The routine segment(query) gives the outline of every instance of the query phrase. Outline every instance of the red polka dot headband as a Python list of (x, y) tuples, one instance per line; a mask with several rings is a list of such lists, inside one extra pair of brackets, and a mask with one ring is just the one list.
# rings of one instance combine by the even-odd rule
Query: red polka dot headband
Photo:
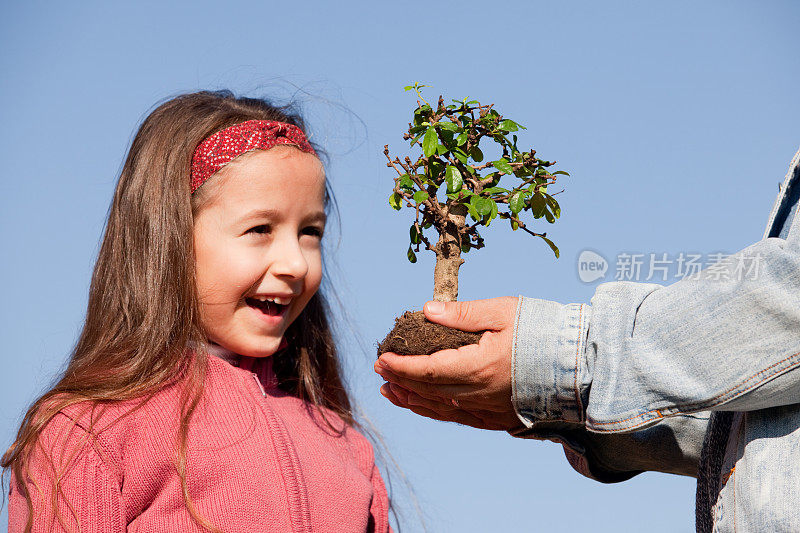
[(194, 193), (209, 177), (238, 156), (246, 152), (254, 150), (267, 150), (279, 144), (295, 146), (304, 152), (317, 155), (302, 130), (298, 127), (287, 123), (267, 120), (250, 120), (221, 130), (213, 134), (200, 143), (193, 155), (191, 166), (191, 192)]

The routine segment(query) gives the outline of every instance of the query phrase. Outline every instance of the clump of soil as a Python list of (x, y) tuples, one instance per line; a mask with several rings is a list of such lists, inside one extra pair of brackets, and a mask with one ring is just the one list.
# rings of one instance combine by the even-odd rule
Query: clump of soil
[(400, 317), (395, 319), (395, 327), (378, 346), (378, 355), (387, 352), (392, 352), (402, 355), (429, 355), (435, 352), (446, 349), (452, 349), (471, 344), (477, 344), (481, 337), (483, 332), (466, 332), (430, 322), (425, 316), (423, 312), (413, 312), (407, 311)]

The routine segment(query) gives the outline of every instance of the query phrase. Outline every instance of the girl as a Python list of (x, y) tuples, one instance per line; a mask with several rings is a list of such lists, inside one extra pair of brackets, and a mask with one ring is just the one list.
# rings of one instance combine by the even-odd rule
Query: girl
[(63, 377), (27, 411), (16, 440), (3, 457), (2, 466), (12, 471), (8, 529), (13, 532), (48, 531), (119, 532), (126, 531), (305, 532), (388, 531), (388, 498), (368, 441), (357, 431), (329, 327), (325, 302), (318, 290), (322, 276), (321, 243), (330, 198), (322, 166), (297, 117), (262, 100), (234, 97), (230, 92), (201, 92), (178, 97), (159, 106), (143, 123), (133, 141), (118, 182), (91, 284), (86, 322)]

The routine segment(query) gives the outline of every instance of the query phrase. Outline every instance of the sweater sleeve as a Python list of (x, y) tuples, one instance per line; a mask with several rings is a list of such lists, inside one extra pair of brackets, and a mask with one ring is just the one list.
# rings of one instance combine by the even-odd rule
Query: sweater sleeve
[[(32, 533), (47, 532), (120, 533), (125, 531), (120, 483), (118, 477), (102, 458), (98, 442), (65, 415), (59, 413), (44, 429), (30, 458), (28, 471), (22, 480), (12, 475), (10, 486), (9, 511), (9, 533), (20, 533), (25, 531), (29, 516), (29, 508), (23, 491), (28, 491), (33, 509)], [(58, 492), (53, 489), (56, 478), (60, 480)]]
[(389, 523), (389, 504), (388, 493), (378, 468), (377, 465), (373, 465), (371, 480), (373, 487), (373, 497), (370, 509), (371, 520), (374, 525), (374, 533), (392, 533), (392, 529)]

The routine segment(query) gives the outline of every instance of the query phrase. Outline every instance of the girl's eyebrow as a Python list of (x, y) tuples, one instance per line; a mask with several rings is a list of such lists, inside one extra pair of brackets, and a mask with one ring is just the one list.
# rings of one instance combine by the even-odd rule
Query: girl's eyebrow
[(264, 218), (271, 219), (279, 218), (280, 216), (279, 211), (274, 209), (253, 209), (241, 217), (238, 222), (248, 221), (254, 219), (260, 219)]
[[(255, 219), (268, 219), (273, 220), (281, 218), (281, 215), (279, 211), (275, 209), (254, 209), (242, 216), (239, 220), (239, 222), (243, 222)], [(308, 223), (317, 222), (325, 225), (328, 216), (322, 211), (313, 213), (304, 218), (304, 221)]]

